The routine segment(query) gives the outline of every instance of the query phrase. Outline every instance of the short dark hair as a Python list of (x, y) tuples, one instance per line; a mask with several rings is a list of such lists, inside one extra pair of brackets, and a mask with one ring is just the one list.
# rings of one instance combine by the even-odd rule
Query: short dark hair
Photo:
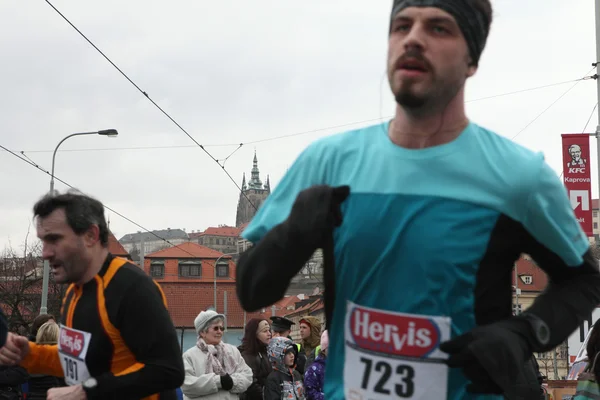
[(33, 207), (34, 217), (38, 217), (45, 218), (57, 209), (63, 209), (66, 215), (67, 222), (70, 227), (76, 234), (80, 235), (84, 233), (93, 225), (98, 225), (99, 229), (99, 240), (103, 247), (108, 247), (108, 228), (105, 217), (103, 204), (99, 201), (89, 196), (80, 193), (72, 192), (68, 192), (64, 194), (48, 194), (41, 198)]
[(55, 320), (56, 322), (56, 318), (51, 314), (39, 314), (33, 321), (31, 328), (31, 336), (36, 337), (39, 329), (42, 325), (50, 320)]

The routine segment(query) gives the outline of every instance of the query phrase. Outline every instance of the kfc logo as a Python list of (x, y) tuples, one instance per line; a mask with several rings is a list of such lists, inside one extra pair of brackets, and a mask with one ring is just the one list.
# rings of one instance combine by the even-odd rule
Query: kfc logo
[(71, 330), (67, 328), (62, 328), (60, 331), (60, 341), (61, 351), (72, 355), (78, 357), (81, 353), (84, 347), (84, 334)]
[(585, 173), (585, 169), (587, 160), (581, 157), (582, 155), (582, 151), (580, 146), (576, 144), (572, 144), (568, 149), (568, 152), (572, 160), (567, 163), (567, 167), (570, 173)]
[(358, 346), (364, 349), (387, 354), (414, 357), (425, 357), (437, 349), (440, 341), (440, 330), (433, 320), (416, 316), (400, 315), (355, 307), (352, 311), (349, 322), (352, 338)]

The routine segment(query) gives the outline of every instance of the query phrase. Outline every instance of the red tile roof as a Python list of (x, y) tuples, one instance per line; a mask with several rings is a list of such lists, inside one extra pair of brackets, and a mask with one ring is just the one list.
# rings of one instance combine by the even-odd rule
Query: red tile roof
[(235, 227), (210, 227), (203, 231), (204, 235), (223, 236), (227, 236), (238, 237), (240, 233), (240, 229)]
[(317, 297), (319, 298), (314, 299), (308, 303), (301, 307), (284, 315), (285, 317), (289, 317), (297, 315), (309, 314), (314, 311), (318, 309), (320, 309), (320, 307), (323, 303), (323, 298), (321, 297)]
[(126, 258), (131, 259), (130, 255), (118, 241), (112, 233), (113, 232), (109, 232), (108, 243), (108, 248), (109, 252), (115, 256), (123, 257)]
[[(184, 242), (184, 243), (165, 249), (151, 253), (145, 256), (146, 259), (151, 258), (183, 258), (187, 259), (192, 258), (213, 258), (215, 259), (223, 256), (223, 253), (217, 251), (193, 242)], [(231, 256), (224, 256), (223, 259), (231, 258)]]
[[(531, 284), (525, 284), (521, 278), (518, 279), (518, 288), (525, 292), (542, 292), (548, 284), (548, 279), (544, 271), (533, 262), (527, 259), (527, 256), (522, 256), (517, 262), (517, 274), (520, 276), (527, 275), (532, 277), (532, 281)], [(512, 284), (515, 284), (514, 271), (512, 274)]]
[[(158, 282), (165, 293), (170, 314), (175, 326), (181, 327), (194, 328), (194, 320), (200, 312), (212, 306), (214, 302), (214, 286), (210, 283), (174, 282)], [(227, 318), (227, 326), (230, 328), (243, 328), (246, 322), (252, 318), (263, 318), (268, 320), (271, 315), (270, 308), (266, 308), (264, 313), (259, 312), (255, 313), (246, 313), (244, 316), (244, 311), (238, 301), (234, 282), (228, 282), (217, 284), (217, 311), (221, 313), (224, 309), (224, 293), (227, 292), (227, 312), (225, 313)]]
[(238, 237), (241, 232), (239, 228), (233, 227), (224, 226), (222, 227), (211, 227), (207, 228), (204, 232), (198, 232), (190, 234), (188, 238), (193, 239), (203, 236), (210, 236), (233, 237)]

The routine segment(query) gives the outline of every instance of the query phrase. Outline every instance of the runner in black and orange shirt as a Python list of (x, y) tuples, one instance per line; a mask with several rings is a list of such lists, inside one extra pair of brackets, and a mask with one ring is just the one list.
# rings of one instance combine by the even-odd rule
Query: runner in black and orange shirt
[(138, 267), (124, 259), (114, 257), (107, 251), (108, 231), (104, 216), (104, 207), (99, 201), (83, 195), (69, 193), (42, 198), (34, 207), (34, 214), (37, 218), (37, 233), (43, 244), (43, 257), (49, 261), (57, 283), (71, 283), (63, 300), (60, 322), (61, 328), (58, 346), (46, 346), (29, 343), (25, 337), (9, 334), (6, 345), (0, 351), (0, 364), (11, 365), (19, 363), (31, 373), (40, 373), (64, 377), (69, 387), (50, 389), (48, 399), (74, 400), (85, 399), (176, 399), (175, 389), (184, 381), (184, 369), (176, 333), (166, 307), (165, 297), (159, 286)]

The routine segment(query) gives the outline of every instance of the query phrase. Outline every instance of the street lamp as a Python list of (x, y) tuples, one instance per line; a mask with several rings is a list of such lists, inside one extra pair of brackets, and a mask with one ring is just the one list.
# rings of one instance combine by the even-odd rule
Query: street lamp
[[(63, 142), (72, 137), (86, 135), (100, 135), (110, 137), (114, 137), (118, 136), (118, 131), (115, 129), (109, 129), (100, 131), (76, 133), (67, 136), (60, 141), (53, 152), (51, 173), (50, 190), (49, 194), (54, 195), (54, 182), (55, 160), (57, 151)], [(49, 286), (49, 261), (44, 259), (43, 272), (42, 295), (40, 314), (47, 314), (48, 284)]]
[(213, 298), (214, 304), (214, 308), (216, 312), (217, 310), (217, 267), (218, 263), (222, 258), (226, 256), (231, 256), (239, 253), (235, 252), (237, 253), (227, 253), (223, 254), (217, 258), (214, 264), (214, 300)]
[(56, 147), (53, 153), (52, 162), (51, 176), (50, 189), (50, 194), (53, 194), (54, 190), (54, 181), (55, 159), (57, 151), (63, 142), (70, 138), (75, 136), (90, 135), (100, 135), (109, 137), (113, 137), (113, 138), (118, 136), (117, 130), (113, 129), (104, 130), (92, 132), (75, 133), (67, 136), (60, 141)]

